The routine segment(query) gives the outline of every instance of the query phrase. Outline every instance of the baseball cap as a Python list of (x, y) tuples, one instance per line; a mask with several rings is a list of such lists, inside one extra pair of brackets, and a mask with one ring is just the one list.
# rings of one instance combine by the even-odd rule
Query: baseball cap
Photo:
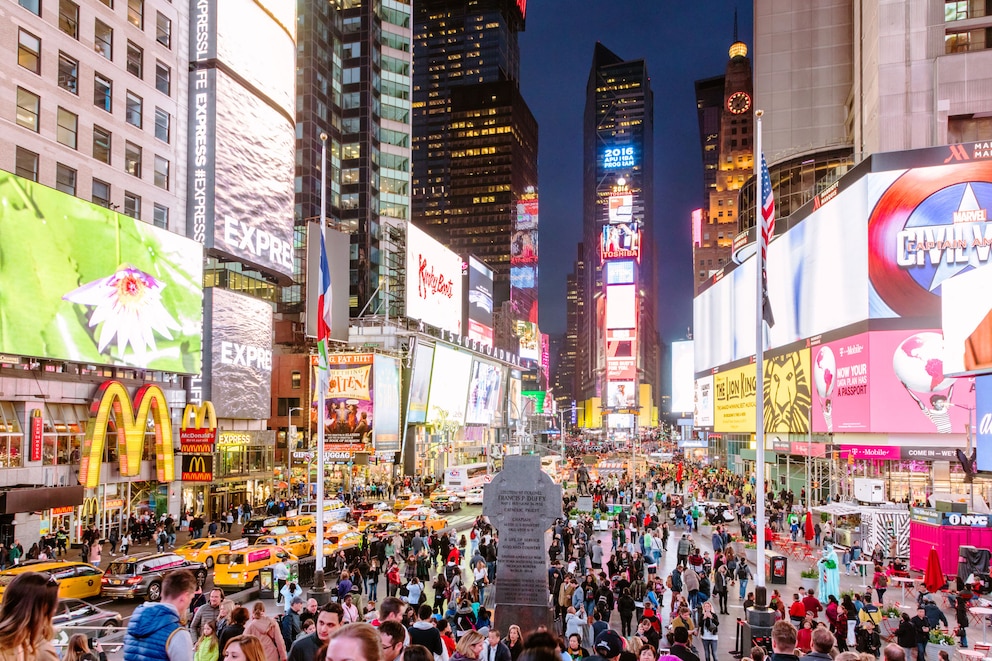
[(600, 634), (597, 638), (595, 644), (595, 648), (598, 653), (605, 658), (612, 658), (617, 656), (624, 650), (624, 641), (615, 631), (608, 629)]

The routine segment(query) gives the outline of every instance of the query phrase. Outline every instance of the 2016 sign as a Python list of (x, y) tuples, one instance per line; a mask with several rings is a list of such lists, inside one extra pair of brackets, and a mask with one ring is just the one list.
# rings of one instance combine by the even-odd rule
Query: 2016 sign
[(603, 153), (603, 169), (632, 168), (635, 164), (635, 160), (634, 147), (630, 146), (626, 147), (617, 147), (605, 149)]

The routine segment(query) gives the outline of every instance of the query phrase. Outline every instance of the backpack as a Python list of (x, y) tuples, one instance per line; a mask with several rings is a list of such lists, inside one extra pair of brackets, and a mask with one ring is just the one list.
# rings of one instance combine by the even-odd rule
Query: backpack
[(745, 561), (738, 565), (736, 572), (737, 578), (740, 580), (748, 579), (750, 574), (749, 568)]
[(887, 588), (888, 584), (888, 579), (887, 575), (883, 573), (879, 573), (877, 581), (878, 587)]

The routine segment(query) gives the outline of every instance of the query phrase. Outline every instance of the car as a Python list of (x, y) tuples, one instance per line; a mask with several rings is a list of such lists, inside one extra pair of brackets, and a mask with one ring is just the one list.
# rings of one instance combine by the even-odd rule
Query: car
[(175, 553), (191, 561), (199, 562), (203, 562), (208, 569), (212, 569), (219, 554), (230, 552), (231, 540), (224, 538), (212, 537), (195, 539), (180, 547), (175, 549)]
[(309, 539), (306, 535), (299, 533), (289, 533), (281, 535), (265, 535), (258, 538), (253, 546), (280, 546), (298, 558), (310, 555), (313, 551), (314, 542)]
[(113, 599), (142, 597), (152, 602), (161, 600), (161, 584), (165, 576), (178, 569), (187, 569), (193, 572), (199, 585), (203, 585), (207, 577), (207, 569), (205, 563), (188, 560), (182, 556), (171, 552), (118, 557), (112, 561), (102, 578), (101, 596), (108, 597)]
[(421, 494), (409, 492), (404, 492), (397, 495), (394, 500), (393, 507), (394, 512), (398, 512), (409, 506), (416, 505), (421, 505), (424, 503), (424, 499)]
[(430, 510), (431, 509), (423, 505), (411, 505), (398, 512), (395, 517), (401, 522), (409, 520), (410, 518), (414, 516)]
[(461, 509), (462, 504), (460, 499), (452, 495), (444, 495), (431, 498), (431, 507), (439, 513), (450, 513)]
[(448, 527), (448, 520), (438, 515), (435, 511), (429, 509), (416, 513), (401, 523), (409, 530), (414, 530), (426, 527), (430, 531), (439, 531)]
[(249, 544), (253, 544), (259, 536), (272, 533), (272, 529), (280, 524), (280, 517), (272, 516), (266, 516), (262, 517), (252, 517), (244, 526), (242, 532), (242, 537), (248, 538)]
[(233, 592), (242, 590), (250, 586), (256, 588), (260, 586), (260, 570), (274, 565), (283, 560), (292, 563), (297, 561), (297, 557), (282, 547), (274, 545), (251, 546), (233, 551), (219, 557), (213, 579), (215, 587), (225, 592)]
[(467, 492), (464, 498), (464, 503), (467, 505), (482, 505), (483, 503), (484, 487), (475, 487)]
[(370, 538), (381, 539), (391, 538), (408, 532), (408, 527), (403, 523), (396, 520), (391, 522), (382, 522), (370, 524), (365, 530), (365, 534)]
[(91, 564), (80, 562), (38, 561), (30, 561), (0, 572), (0, 595), (5, 588), (17, 575), (28, 572), (37, 572), (49, 579), (57, 581), (59, 586), (58, 594), (59, 598), (83, 598), (99, 596), (101, 591), (101, 580), (104, 572)]
[(110, 610), (104, 609), (79, 599), (59, 599), (52, 622), (57, 633), (67, 629), (79, 627), (79, 631), (65, 631), (70, 635), (74, 633), (83, 633), (89, 638), (98, 638), (107, 634), (106, 627), (123, 627), (123, 620), (120, 614)]
[(364, 514), (358, 524), (358, 531), (364, 531), (369, 525), (377, 523), (386, 523), (398, 521), (396, 515), (390, 512), (386, 512), (377, 510), (373, 510)]

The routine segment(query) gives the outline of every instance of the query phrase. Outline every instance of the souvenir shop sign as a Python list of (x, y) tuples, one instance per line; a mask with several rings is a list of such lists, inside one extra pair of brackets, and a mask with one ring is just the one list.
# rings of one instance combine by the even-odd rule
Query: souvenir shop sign
[(933, 525), (980, 528), (987, 528), (992, 527), (992, 515), (987, 514), (975, 513), (942, 512), (927, 508), (913, 508), (911, 512), (911, 521), (925, 523)]

